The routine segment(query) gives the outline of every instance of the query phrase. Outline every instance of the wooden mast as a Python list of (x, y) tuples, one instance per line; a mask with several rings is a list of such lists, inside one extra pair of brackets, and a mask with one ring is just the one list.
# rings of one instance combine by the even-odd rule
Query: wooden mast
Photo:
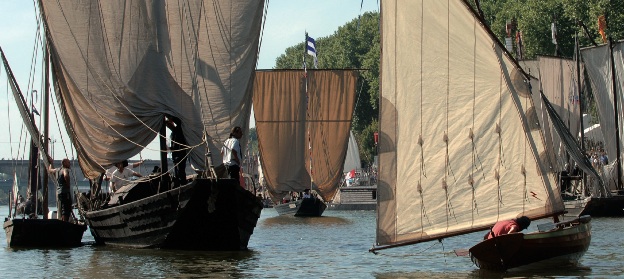
[(622, 165), (620, 161), (622, 157), (620, 153), (620, 141), (621, 141), (619, 133), (620, 129), (619, 125), (618, 108), (618, 104), (617, 99), (618, 101), (617, 87), (615, 77), (616, 72), (615, 68), (615, 64), (613, 54), (613, 45), (612, 38), (609, 38), (608, 45), (611, 67), (612, 91), (614, 103), (614, 109), (616, 145), (616, 153), (617, 159), (616, 157), (617, 171), (617, 189), (622, 189), (621, 173), (622, 171), (621, 169)]
[[(47, 42), (44, 47), (44, 95), (44, 103), (43, 112), (44, 116), (43, 121), (43, 151), (44, 155), (48, 155), (49, 143), (49, 95), (50, 91), (49, 74), (49, 50)], [(49, 193), (48, 186), (48, 182), (49, 176), (47, 170), (43, 172), (43, 181), (42, 190), (43, 196), (42, 207), (43, 219), (47, 219), (49, 210), (48, 205), (48, 199)], [(45, 157), (44, 160), (48, 160)]]
[[(159, 133), (160, 145), (161, 173), (161, 177), (159, 190), (160, 192), (160, 189), (167, 189), (162, 187), (164, 186), (168, 186), (169, 180), (163, 181), (164, 176), (162, 176), (168, 169), (167, 153), (166, 136), (166, 124), (163, 120)], [(164, 116), (163, 119), (164, 121)], [(164, 185), (162, 184), (165, 183)]]

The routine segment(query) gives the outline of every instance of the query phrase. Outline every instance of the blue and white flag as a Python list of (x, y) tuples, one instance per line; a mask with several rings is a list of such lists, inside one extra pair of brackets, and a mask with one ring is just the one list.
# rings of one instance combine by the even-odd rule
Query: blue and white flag
[(314, 57), (314, 67), (316, 68), (318, 67), (317, 50), (316, 52), (315, 40), (311, 37), (307, 36), (307, 33), (306, 35), (306, 41), (307, 47), (306, 45), (307, 54), (308, 54)]

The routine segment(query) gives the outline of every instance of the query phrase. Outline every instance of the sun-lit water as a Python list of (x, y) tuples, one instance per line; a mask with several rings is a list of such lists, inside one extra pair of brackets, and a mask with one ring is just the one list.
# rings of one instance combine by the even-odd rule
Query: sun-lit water
[[(196, 252), (147, 249), (126, 249), (91, 245), (93, 238), (87, 230), (82, 241), (88, 244), (81, 247), (69, 249), (13, 249), (6, 246), (5, 233), (0, 234), (0, 277), (5, 278), (260, 278), (502, 278), (506, 277), (525, 278), (603, 278), (624, 277), (624, 265), (622, 259), (624, 219), (610, 218), (595, 218), (592, 222), (592, 243), (580, 266), (567, 269), (534, 270), (525, 272), (495, 273), (479, 271), (466, 256), (455, 256), (454, 249), (467, 249), (480, 240), (483, 232), (447, 239), (442, 242), (432, 242), (382, 251), (377, 255), (367, 252), (375, 240), (375, 211), (326, 211), (323, 218), (300, 218), (277, 216), (275, 209), (264, 209), (249, 244), (249, 252)], [(7, 216), (8, 207), (0, 207), (0, 214)], [(535, 229), (536, 221), (529, 229)]]

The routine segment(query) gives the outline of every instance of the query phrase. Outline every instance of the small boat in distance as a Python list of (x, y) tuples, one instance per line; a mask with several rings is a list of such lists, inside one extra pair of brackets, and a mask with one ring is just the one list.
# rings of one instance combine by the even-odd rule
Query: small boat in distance
[[(6, 235), (6, 239), (8, 247), (76, 247), (82, 245), (81, 239), (88, 226), (82, 220), (78, 220), (72, 215), (68, 221), (48, 217), (48, 167), (50, 163), (47, 159), (47, 140), (42, 142), (42, 138), (47, 139), (47, 127), (45, 127), (44, 136), (41, 136), (34, 120), (34, 114), (28, 107), (34, 108), (33, 104), (27, 106), (23, 95), (12, 72), (10, 65), (0, 46), (0, 57), (5, 68), (14, 98), (20, 111), (21, 117), (31, 136), (27, 203), (31, 204), (29, 213), (26, 207), (21, 214), (17, 214), (18, 198), (18, 182), (17, 175), (14, 175), (12, 195), (10, 203), (9, 216), (5, 218), (3, 225)], [(46, 101), (49, 94), (49, 83), (45, 82), (45, 93)], [(40, 188), (43, 196), (41, 204), (38, 195)], [(44, 123), (47, 123), (48, 114), (44, 114)], [(39, 154), (44, 154), (45, 159), (40, 161)], [(46, 52), (45, 58), (46, 64), (49, 57)], [(43, 166), (46, 168), (42, 170), (38, 166)], [(54, 185), (58, 183), (53, 177)], [(43, 174), (44, 179), (39, 178)], [(45, 112), (49, 112), (46, 107)]]

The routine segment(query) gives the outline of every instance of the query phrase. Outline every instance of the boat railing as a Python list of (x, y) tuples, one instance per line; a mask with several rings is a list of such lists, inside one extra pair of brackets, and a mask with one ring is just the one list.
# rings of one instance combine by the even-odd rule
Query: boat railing
[(587, 215), (584, 215), (577, 218), (567, 221), (555, 223), (549, 223), (541, 224), (537, 225), (538, 229), (539, 232), (543, 232), (559, 230), (576, 225), (580, 223), (587, 223), (591, 221), (591, 216)]

